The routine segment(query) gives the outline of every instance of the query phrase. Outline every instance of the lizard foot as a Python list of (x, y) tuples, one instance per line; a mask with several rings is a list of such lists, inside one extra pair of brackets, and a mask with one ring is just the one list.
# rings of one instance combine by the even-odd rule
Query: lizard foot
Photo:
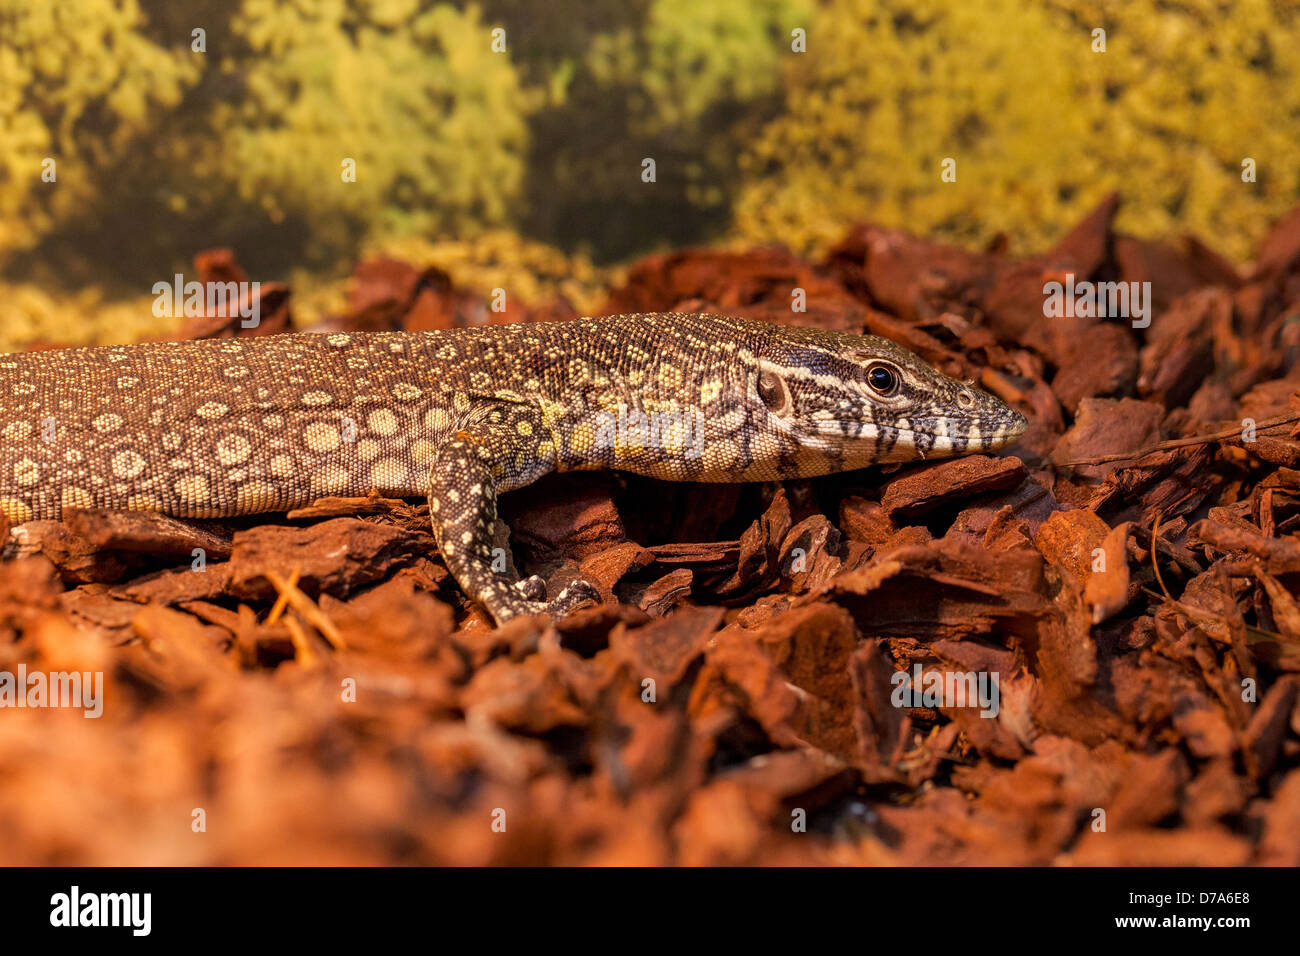
[[(516, 616), (539, 614), (544, 614), (554, 619), (559, 619), (581, 606), (600, 603), (602, 599), (598, 590), (586, 580), (577, 579), (561, 591), (554, 600), (548, 601), (541, 599), (545, 592), (545, 583), (541, 582), (541, 595), (535, 600), (526, 599), (505, 601), (498, 600), (488, 606), (499, 626)], [(526, 585), (531, 592), (534, 588), (532, 578), (516, 583), (516, 588), (523, 590)]]
[(543, 601), (546, 595), (546, 584), (543, 578), (539, 575), (534, 574), (525, 579), (515, 582), (514, 586), (526, 600), (536, 602)]
[(588, 604), (599, 604), (602, 600), (600, 593), (595, 586), (585, 580), (579, 578), (570, 583), (548, 606), (548, 612), (557, 618), (566, 615), (581, 606)]

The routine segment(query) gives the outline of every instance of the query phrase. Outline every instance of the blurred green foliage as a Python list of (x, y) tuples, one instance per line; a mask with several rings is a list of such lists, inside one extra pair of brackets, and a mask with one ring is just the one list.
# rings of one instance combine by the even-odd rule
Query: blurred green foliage
[[(729, 225), (732, 202), (742, 183), (735, 170), (741, 154), (781, 106), (782, 67), (790, 52), (790, 31), (811, 21), (812, 0), (594, 0), (590, 4), (496, 0), (485, 7), (520, 38), (517, 53), (547, 99), (530, 117), (531, 142), (522, 229), (567, 248), (587, 250), (600, 261), (618, 260), (660, 244), (678, 245), (720, 235)], [(647, 157), (655, 161), (655, 182), (642, 182), (642, 163)]]
[[(63, 216), (30, 217), (31, 202), (15, 204), (11, 214), (35, 232), (51, 234), (44, 258), (66, 260), (75, 251), (103, 261), (113, 256), (146, 276), (184, 263), (195, 249), (230, 243), (257, 270), (279, 272), (304, 262), (323, 267), (345, 261), (368, 236), (392, 233), (471, 232), (509, 222), (521, 189), (527, 140), (527, 97), (508, 55), (494, 51), (477, 7), (402, 0), (246, 0), (239, 4), (194, 0), (144, 0), (147, 25), (130, 5), (111, 0), (52, 0), (63, 21), (44, 28), (54, 38), (78, 37), (84, 68), (94, 74), (151, 68), (138, 85), (155, 84), (169, 96), (146, 104), (136, 95), (127, 119), (141, 126), (129, 149), (86, 159), (86, 187)], [(74, 24), (121, 8), (117, 19), (135, 26), (131, 45), (105, 42)], [(44, 111), (39, 94), (18, 96), (17, 118), (39, 123)], [(59, 97), (82, 109), (83, 85), (59, 90)], [(31, 149), (7, 162), (32, 173)], [(51, 38), (29, 27), (31, 47), (40, 50)], [(355, 181), (344, 181), (345, 162), (355, 163)], [(203, 50), (193, 50), (195, 28), (203, 31)]]
[(141, 33), (142, 13), (134, 0), (34, 3), (29, 0), (0, 0), (0, 262), (6, 253), (28, 248), (87, 205), (103, 203), (105, 183), (99, 173), (132, 153), (139, 140), (158, 134), (160, 119), (179, 103), (184, 87), (195, 80), (200, 70), (188, 57), (155, 44)]
[[(116, 262), (118, 276), (144, 278), (183, 264), (196, 248), (229, 243), (259, 273), (342, 265), (367, 241), (383, 236), (468, 237), (503, 225), (607, 261), (660, 242), (684, 242), (722, 233), (729, 223), (739, 156), (779, 107), (789, 30), (812, 17), (812, 0), (487, 0), (481, 5), (409, 0), (138, 0), (53, 0), (37, 15), (18, 0), (0, 0), (8, 22), (0, 43), (0, 64), (47, 58), (49, 75), (9, 85), (3, 120), (19, 133), (0, 142), (0, 167), (20, 186), (1, 208), (0, 258), (46, 237), (39, 254), (22, 261), (20, 273), (55, 260), (75, 270), (75, 259)], [(57, 189), (41, 189), (38, 160), (48, 154), (74, 169)], [(97, 120), (90, 137), (50, 112), (51, 101)], [(58, 72), (72, 59), (86, 75), (105, 78), (106, 91)], [(642, 182), (642, 159), (657, 162), (657, 182)], [(343, 160), (356, 162), (356, 182), (343, 182)], [(203, 29), (205, 50), (192, 50), (194, 29)]]
[[(414, 0), (321, 0), (289, 5), (278, 0), (245, 0), (233, 26), (247, 44), (252, 64), (242, 70), (246, 95), (235, 104), (215, 103), (212, 128), (222, 131), (226, 171), (243, 201), (258, 203), (272, 223), (293, 219), (307, 223), (316, 259), (367, 235), (457, 233), (507, 222), (524, 175), (526, 98), (508, 56), (491, 50), (488, 31), (474, 6), (462, 12), (448, 5), (423, 6)], [(355, 162), (355, 182), (344, 181), (344, 161)]]
[[(129, 294), (187, 264), (197, 249), (230, 244), (253, 273), (265, 279), (302, 268), (336, 274), (377, 242), (407, 238), (466, 244), (510, 230), (604, 264), (660, 246), (723, 240), (784, 242), (803, 252), (822, 248), (855, 219), (871, 219), (976, 245), (1004, 232), (1017, 250), (1039, 249), (1113, 188), (1125, 195), (1121, 227), (1150, 236), (1190, 230), (1245, 259), (1270, 221), (1300, 196), (1300, 12), (1279, 0), (770, 0), (476, 0), (0, 0), (0, 259), (10, 278), (77, 287), (116, 282)], [(939, 179), (944, 157), (957, 160), (956, 183)], [(1258, 163), (1258, 182), (1242, 183), (1241, 161)], [(45, 159), (57, 161), (57, 183), (40, 180)], [(807, 53), (790, 47), (795, 28), (807, 30)], [(1105, 53), (1092, 51), (1095, 27), (1107, 30)], [(656, 182), (642, 182), (645, 158), (656, 160)], [(346, 159), (356, 162), (356, 182), (342, 181)], [(192, 50), (194, 30), (203, 29), (206, 50)]]

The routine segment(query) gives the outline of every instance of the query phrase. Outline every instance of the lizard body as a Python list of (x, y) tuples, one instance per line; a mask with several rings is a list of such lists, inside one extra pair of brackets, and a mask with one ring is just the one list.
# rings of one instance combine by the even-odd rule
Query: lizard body
[(611, 467), (667, 480), (722, 482), (808, 477), (881, 463), (996, 449), (1011, 443), (1026, 427), (1023, 417), (994, 397), (941, 374), (917, 357), (885, 339), (706, 315), (659, 313), (554, 323), (505, 325), (437, 332), (317, 333), (89, 348), (0, 355), (0, 510), (13, 521), (57, 518), (65, 506), (144, 510), (186, 517), (221, 517), (292, 509), (328, 495), (428, 496), (435, 538), (455, 579), (500, 622), (521, 613), (562, 613), (595, 593), (582, 582), (548, 604), (537, 600), (536, 582), (510, 582), (492, 570), (490, 552), (497, 494), (527, 485), (548, 472)]

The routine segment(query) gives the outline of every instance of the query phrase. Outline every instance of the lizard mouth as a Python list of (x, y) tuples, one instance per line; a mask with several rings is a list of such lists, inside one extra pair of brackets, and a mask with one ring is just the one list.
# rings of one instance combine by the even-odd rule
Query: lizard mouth
[(815, 423), (814, 432), (822, 443), (868, 443), (881, 451), (906, 457), (905, 450), (913, 449), (917, 457), (941, 456), (981, 451), (995, 451), (1012, 445), (1028, 427), (1028, 420), (1016, 410), (1006, 407), (1002, 414), (992, 418), (957, 418), (934, 421), (902, 419), (896, 424), (884, 425), (853, 419), (831, 419)]

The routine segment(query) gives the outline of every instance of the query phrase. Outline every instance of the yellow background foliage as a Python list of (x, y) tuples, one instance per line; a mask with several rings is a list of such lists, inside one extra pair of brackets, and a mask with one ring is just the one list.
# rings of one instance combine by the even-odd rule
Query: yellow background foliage
[[(303, 316), (314, 316), (340, 302), (343, 278), (358, 259), (379, 249), (448, 268), (471, 289), (502, 286), (527, 301), (560, 292), (585, 310), (596, 304), (609, 266), (657, 249), (696, 244), (778, 242), (813, 255), (864, 219), (976, 247), (1003, 233), (1015, 252), (1041, 250), (1113, 189), (1122, 193), (1120, 229), (1155, 238), (1190, 231), (1243, 262), (1274, 219), (1300, 200), (1300, 2), (1285, 0), (483, 0), (0, 0), (0, 349), (38, 338), (63, 342), (120, 340), (159, 325), (150, 314), (136, 315), (154, 282), (186, 271), (199, 249), (230, 245), (255, 279), (294, 279)], [(943, 160), (955, 160), (956, 182), (941, 181)], [(343, 160), (356, 160), (356, 182), (343, 182)], [(645, 158), (657, 161), (655, 182), (640, 177)], [(795, 29), (806, 31), (807, 52), (791, 49)], [(40, 179), (49, 159), (58, 163), (55, 184)], [(1257, 182), (1242, 182), (1245, 159), (1255, 162)], [(206, 50), (192, 49), (194, 27), (205, 30)], [(505, 29), (506, 49), (492, 48), (496, 29)]]
[[(782, 240), (806, 251), (834, 240), (851, 220), (870, 219), (975, 245), (1003, 232), (1020, 252), (1040, 249), (1112, 189), (1124, 197), (1119, 227), (1155, 238), (1189, 230), (1241, 261), (1274, 219), (1296, 202), (1300, 187), (1300, 7), (1263, 0), (1139, 0), (1105, 3), (1090, 0), (830, 0), (809, 31), (809, 53), (789, 63), (784, 114), (767, 127), (744, 158), (745, 187), (736, 204), (736, 229), (745, 238)], [(941, 162), (956, 159), (956, 183), (940, 181)], [(1242, 182), (1242, 160), (1256, 160), (1258, 182)], [(1106, 52), (1094, 52), (1092, 30), (1105, 29)]]

